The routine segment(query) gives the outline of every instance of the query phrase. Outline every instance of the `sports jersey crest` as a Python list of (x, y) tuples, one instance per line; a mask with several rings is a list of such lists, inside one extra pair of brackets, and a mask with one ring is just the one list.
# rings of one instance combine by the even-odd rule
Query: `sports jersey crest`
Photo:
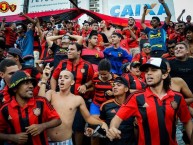
[(85, 73), (85, 69), (81, 69), (81, 73)]
[(33, 111), (34, 115), (39, 116), (41, 113), (41, 109), (40, 108), (37, 108), (33, 109)]
[(176, 101), (172, 101), (171, 103), (171, 107), (174, 109), (177, 109), (178, 105)]

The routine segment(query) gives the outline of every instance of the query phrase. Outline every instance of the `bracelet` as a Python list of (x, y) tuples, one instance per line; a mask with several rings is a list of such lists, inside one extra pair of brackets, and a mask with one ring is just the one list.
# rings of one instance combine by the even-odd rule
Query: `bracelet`
[(84, 86), (85, 84), (86, 89), (88, 89), (88, 86), (85, 82)]

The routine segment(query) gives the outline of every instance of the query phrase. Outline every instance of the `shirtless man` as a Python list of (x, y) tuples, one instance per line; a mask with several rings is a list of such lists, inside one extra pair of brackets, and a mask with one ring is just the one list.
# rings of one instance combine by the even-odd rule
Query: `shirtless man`
[(114, 27), (108, 27), (109, 23), (104, 20), (103, 19), (100, 23), (101, 33), (104, 33), (107, 37), (109, 42), (111, 42), (111, 36), (115, 29)]
[[(59, 126), (48, 130), (47, 133), (50, 140), (49, 144), (52, 145), (59, 145), (59, 143), (67, 143), (64, 145), (72, 145), (72, 138), (71, 140), (72, 134), (72, 126), (77, 109), (79, 108), (81, 113), (86, 121), (90, 124), (96, 125), (101, 124), (102, 128), (103, 128), (107, 131), (108, 129), (107, 124), (102, 121), (95, 118), (90, 115), (88, 110), (87, 109), (83, 98), (80, 96), (72, 94), (70, 91), (71, 86), (74, 84), (74, 77), (73, 75), (70, 71), (65, 70), (61, 71), (59, 76), (58, 83), (60, 89), (59, 93), (52, 90), (50, 90), (46, 93), (46, 97), (50, 102), (56, 110), (60, 116), (63, 123)], [(41, 96), (45, 96), (45, 87), (44, 82), (48, 81), (45, 79), (47, 79), (45, 74), (50, 74), (49, 68), (48, 64), (43, 73), (42, 81), (41, 84), (42, 84), (40, 92), (39, 92)], [(51, 75), (46, 75), (49, 76)]]

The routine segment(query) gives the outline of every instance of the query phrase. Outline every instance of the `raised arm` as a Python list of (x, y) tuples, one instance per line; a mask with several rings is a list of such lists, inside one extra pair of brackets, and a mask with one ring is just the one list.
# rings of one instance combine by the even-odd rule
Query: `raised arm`
[(0, 29), (1, 32), (3, 30), (4, 32), (5, 28), (5, 24), (6, 18), (3, 18), (2, 21)]
[(167, 5), (164, 0), (158, 0), (162, 5), (164, 8), (167, 16), (165, 20), (166, 24), (168, 25), (171, 19), (171, 15), (172, 16), (170, 11)]
[(63, 37), (63, 35), (57, 35), (59, 36), (54, 36), (46, 37), (46, 40), (48, 44), (48, 47), (52, 47), (54, 41)]
[(70, 38), (75, 39), (78, 44), (83, 45), (83, 37), (78, 35), (70, 35), (69, 34)]
[(177, 20), (178, 22), (182, 22), (184, 21), (180, 20), (182, 16), (185, 12), (185, 10), (184, 8), (179, 16), (178, 16)]
[(36, 21), (28, 16), (22, 12), (19, 14), (19, 15), (24, 17), (34, 24), (36, 24)]
[(145, 4), (144, 9), (141, 20), (141, 26), (144, 28), (142, 29), (146, 29), (147, 25), (146, 27), (145, 20), (145, 18), (147, 10), (147, 4), (146, 6)]

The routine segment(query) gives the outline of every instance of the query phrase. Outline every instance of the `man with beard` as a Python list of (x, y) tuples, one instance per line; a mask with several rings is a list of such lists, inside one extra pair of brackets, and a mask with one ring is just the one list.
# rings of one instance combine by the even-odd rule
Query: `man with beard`
[(132, 116), (136, 117), (139, 129), (138, 145), (177, 145), (175, 135), (176, 127), (176, 114), (184, 124), (185, 129), (190, 140), (192, 131), (192, 126), (191, 117), (187, 106), (185, 101), (183, 97), (180, 93), (175, 92), (170, 89), (170, 82), (171, 80), (168, 72), (166, 63), (160, 58), (155, 58), (153, 57), (148, 60), (146, 64), (143, 64), (140, 68), (141, 71), (145, 72), (145, 76), (146, 82), (148, 87), (143, 91), (137, 92), (131, 95), (128, 99), (122, 106), (119, 110), (116, 115), (112, 120), (110, 126), (109, 133), (108, 131), (107, 136), (112, 140), (116, 138), (120, 138), (121, 133), (118, 129), (121, 122)]
[(166, 46), (166, 33), (167, 27), (169, 23), (171, 18), (171, 14), (167, 5), (164, 0), (157, 0), (161, 3), (165, 10), (167, 17), (166, 17), (164, 25), (160, 28), (159, 28), (161, 24), (159, 17), (156, 16), (152, 17), (152, 19), (150, 23), (153, 28), (150, 28), (146, 26), (145, 21), (145, 16), (148, 9), (147, 5), (144, 6), (144, 10), (141, 21), (141, 24), (143, 28), (145, 33), (148, 34), (149, 41), (151, 45), (151, 57), (160, 57), (167, 51)]
[(33, 90), (34, 86), (36, 85), (36, 81), (26, 73), (22, 71), (18, 71), (12, 75), (10, 83), (10, 92), (13, 97), (11, 101), (2, 106), (0, 113), (0, 140), (10, 141), (15, 144), (38, 145), (48, 145), (47, 134), (46, 136), (45, 130), (60, 125), (61, 123), (59, 116), (55, 110), (44, 97), (34, 97)]

